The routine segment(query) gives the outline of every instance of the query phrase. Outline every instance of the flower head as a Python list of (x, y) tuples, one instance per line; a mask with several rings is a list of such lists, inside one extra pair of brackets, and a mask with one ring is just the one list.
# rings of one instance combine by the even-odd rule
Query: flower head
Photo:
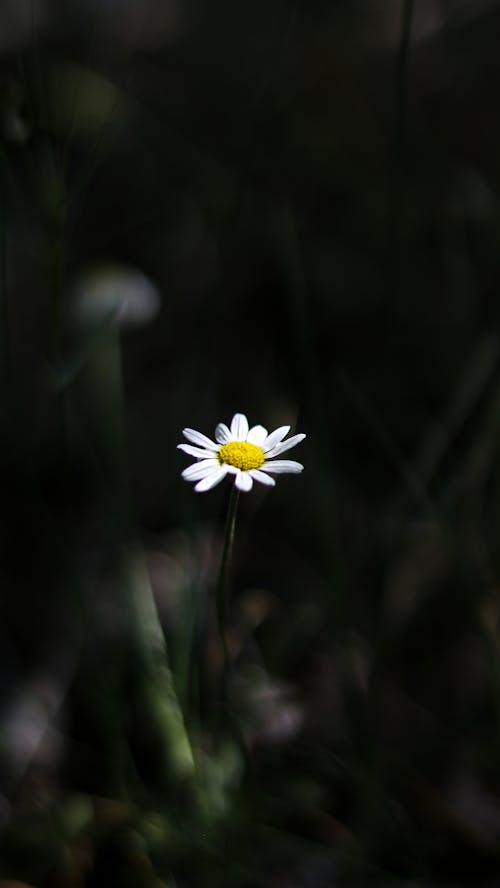
[(183, 429), (183, 434), (190, 444), (181, 444), (177, 447), (195, 458), (197, 462), (185, 469), (181, 474), (185, 480), (197, 482), (194, 489), (198, 492), (206, 491), (217, 485), (228, 474), (233, 475), (235, 486), (242, 491), (250, 491), (254, 480), (268, 486), (274, 486), (275, 482), (269, 473), (300, 473), (303, 469), (302, 464), (289, 460), (276, 460), (277, 456), (299, 443), (305, 438), (305, 434), (298, 434), (284, 440), (290, 430), (290, 426), (282, 426), (269, 434), (263, 426), (257, 425), (250, 428), (246, 416), (242, 414), (235, 414), (229, 427), (222, 423), (217, 426), (215, 432), (216, 443), (201, 433), (189, 428)]

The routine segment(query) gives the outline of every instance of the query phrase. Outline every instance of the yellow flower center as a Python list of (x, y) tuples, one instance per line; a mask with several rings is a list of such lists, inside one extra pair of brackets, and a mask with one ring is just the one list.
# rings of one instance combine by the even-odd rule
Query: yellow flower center
[(230, 442), (220, 447), (218, 456), (221, 463), (229, 464), (244, 471), (252, 469), (256, 469), (263, 465), (265, 461), (265, 456), (262, 448), (249, 442), (242, 442), (237, 441)]

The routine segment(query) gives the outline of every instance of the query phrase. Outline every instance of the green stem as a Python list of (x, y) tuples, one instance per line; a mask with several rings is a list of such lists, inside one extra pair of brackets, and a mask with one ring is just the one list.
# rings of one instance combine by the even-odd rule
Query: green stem
[(216, 590), (216, 602), (218, 627), (223, 653), (223, 692), (224, 702), (227, 702), (227, 689), (229, 673), (229, 652), (227, 647), (226, 634), (227, 597), (226, 588), (227, 572), (233, 546), (237, 509), (239, 498), (239, 490), (233, 485), (231, 491), (225, 527), (225, 534)]

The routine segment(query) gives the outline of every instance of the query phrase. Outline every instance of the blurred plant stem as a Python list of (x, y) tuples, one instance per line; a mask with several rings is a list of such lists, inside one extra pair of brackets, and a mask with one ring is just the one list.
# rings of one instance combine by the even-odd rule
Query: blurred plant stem
[(93, 435), (111, 499), (122, 516), (123, 531), (128, 534), (131, 521), (131, 501), (128, 468), (128, 461), (122, 361), (120, 335), (116, 325), (111, 326), (94, 345), (85, 372), (85, 377), (94, 395), (90, 400), (89, 407), (92, 411)]
[[(162, 770), (166, 787), (190, 786), (189, 798), (195, 800), (195, 764), (182, 710), (175, 688), (167, 645), (154, 597), (141, 544), (136, 540), (125, 555), (124, 576), (128, 599), (133, 661), (132, 666), (141, 699), (141, 706), (145, 717), (159, 735), (163, 752)], [(132, 512), (127, 456), (125, 406), (120, 337), (117, 325), (112, 325), (93, 352), (91, 364), (93, 388), (98, 390), (96, 422), (100, 429), (105, 469), (112, 479), (112, 496), (124, 517), (123, 531), (137, 537)]]
[(161, 625), (142, 550), (137, 545), (126, 554), (125, 564), (126, 576), (125, 580), (129, 598), (133, 651), (139, 676), (140, 690), (146, 714), (153, 719), (155, 728), (160, 732), (164, 750), (163, 771), (167, 782), (172, 786), (172, 781), (192, 783), (194, 790), (195, 768), (193, 753), (176, 692), (169, 661), (165, 637)]
[[(116, 547), (130, 642), (128, 662), (120, 666), (123, 670), (122, 678), (131, 681), (136, 722), (145, 724), (144, 734), (154, 736), (160, 750), (159, 772), (161, 776), (160, 791), (182, 798), (198, 807), (199, 798), (193, 753), (173, 677), (168, 649), (158, 612), (135, 519), (131, 492), (127, 440), (127, 426), (119, 319), (106, 317), (97, 320), (99, 335), (93, 335), (85, 364), (78, 376), (78, 383), (83, 389), (87, 432), (94, 448), (94, 456), (107, 493), (112, 539)], [(130, 790), (129, 756), (124, 753), (128, 740), (126, 727), (119, 713), (112, 756), (117, 760), (117, 784), (126, 796)], [(124, 548), (123, 540), (131, 540)], [(132, 783), (136, 776), (132, 771)]]
[(216, 589), (216, 603), (218, 627), (223, 653), (223, 681), (222, 685), (223, 703), (227, 703), (228, 693), (228, 683), (230, 667), (230, 660), (226, 637), (227, 599), (227, 571), (233, 548), (236, 518), (239, 499), (239, 492), (236, 487), (232, 485), (226, 520), (224, 540)]

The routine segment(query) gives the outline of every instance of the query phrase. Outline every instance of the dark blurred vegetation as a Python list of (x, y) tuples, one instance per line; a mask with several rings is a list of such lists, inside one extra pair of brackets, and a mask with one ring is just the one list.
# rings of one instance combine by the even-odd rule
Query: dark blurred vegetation
[[(500, 202), (500, 3), (490, 0), (311, 0), (307, 3), (149, 0), (3, 0), (0, 12), (0, 205), (2, 600), (0, 627), (0, 885), (51, 888), (226, 886), (230, 888), (497, 886), (500, 879)], [(212, 598), (229, 487), (198, 496), (179, 477), (186, 460), (175, 448), (186, 425), (208, 433), (239, 410), (271, 429), (286, 423), (309, 436), (296, 454), (306, 472), (242, 498), (232, 570), (228, 641), (233, 661), (230, 729), (217, 715), (219, 652)]]

